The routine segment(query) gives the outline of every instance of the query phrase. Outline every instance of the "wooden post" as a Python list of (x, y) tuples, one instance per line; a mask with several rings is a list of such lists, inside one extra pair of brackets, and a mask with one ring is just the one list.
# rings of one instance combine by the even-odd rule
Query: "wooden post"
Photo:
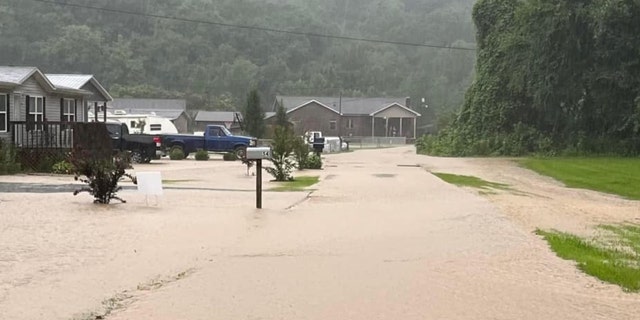
[(98, 103), (96, 102), (94, 102), (94, 116), (95, 122), (98, 122)]
[(257, 165), (256, 172), (256, 208), (258, 209), (262, 209), (262, 159), (257, 159), (256, 162), (256, 167)]
[(108, 121), (107, 120), (107, 102), (104, 102), (103, 107), (104, 122)]
[(418, 118), (414, 117), (414, 125), (413, 127), (414, 131), (413, 138), (416, 139), (417, 131), (416, 133), (417, 129), (417, 119)]

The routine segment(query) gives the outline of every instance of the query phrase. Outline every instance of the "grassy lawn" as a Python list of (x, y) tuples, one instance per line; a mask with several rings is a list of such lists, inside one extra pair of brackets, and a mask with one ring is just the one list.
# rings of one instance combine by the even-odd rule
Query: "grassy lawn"
[(603, 192), (619, 195), (628, 199), (640, 200), (640, 158), (562, 158), (540, 159), (531, 158), (519, 161), (525, 167), (544, 175), (552, 177), (562, 182), (568, 187), (588, 189)]
[(626, 291), (635, 292), (640, 292), (640, 226), (629, 224), (613, 226), (599, 226), (604, 231), (604, 235), (593, 239), (585, 239), (569, 234), (553, 231), (546, 231), (538, 230), (537, 234), (542, 236), (549, 244), (552, 250), (561, 258), (577, 262), (579, 269), (588, 274), (606, 282), (618, 285)]
[(457, 175), (444, 173), (431, 172), (436, 176), (446, 182), (459, 186), (463, 186), (476, 188), (481, 189), (491, 189), (489, 188), (504, 190), (508, 189), (509, 185), (498, 183), (488, 181), (472, 176)]
[(299, 191), (305, 191), (306, 188), (315, 184), (319, 182), (319, 176), (302, 176), (300, 177), (296, 177), (294, 181), (281, 182), (277, 182), (278, 186), (270, 189), (268, 191), (288, 192)]

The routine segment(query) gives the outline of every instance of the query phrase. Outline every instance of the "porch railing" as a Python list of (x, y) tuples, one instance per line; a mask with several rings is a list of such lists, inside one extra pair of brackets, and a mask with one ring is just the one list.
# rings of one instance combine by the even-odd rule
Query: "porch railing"
[(12, 137), (12, 141), (15, 146), (20, 149), (71, 149), (73, 146), (73, 131), (75, 126), (75, 122), (54, 122), (50, 121), (44, 122), (33, 122), (24, 121), (20, 122), (12, 122), (11, 127)]

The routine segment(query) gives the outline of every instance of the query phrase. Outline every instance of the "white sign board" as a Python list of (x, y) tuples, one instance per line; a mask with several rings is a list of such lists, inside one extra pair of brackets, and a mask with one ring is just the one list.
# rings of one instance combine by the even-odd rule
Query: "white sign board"
[(157, 196), (163, 194), (161, 172), (137, 172), (136, 174), (138, 190), (141, 193), (147, 196), (152, 195)]

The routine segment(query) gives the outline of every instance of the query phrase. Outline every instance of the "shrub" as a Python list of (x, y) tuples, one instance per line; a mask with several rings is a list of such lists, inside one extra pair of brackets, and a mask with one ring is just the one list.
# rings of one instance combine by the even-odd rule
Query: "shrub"
[(195, 154), (195, 160), (200, 161), (206, 161), (210, 159), (209, 153), (205, 150), (199, 149)]
[(171, 160), (181, 160), (185, 159), (185, 155), (182, 149), (176, 148), (175, 148), (170, 151), (169, 156)]
[(307, 164), (309, 169), (322, 169), (322, 160), (319, 154), (313, 153), (308, 159), (308, 160)]
[(118, 184), (123, 177), (128, 177), (137, 185), (137, 179), (125, 171), (130, 165), (129, 161), (127, 156), (120, 153), (113, 158), (106, 158), (94, 157), (89, 153), (80, 149), (76, 149), (69, 160), (74, 167), (75, 180), (83, 182), (87, 184), (87, 186), (77, 190), (72, 194), (76, 195), (82, 192), (86, 192), (90, 194), (94, 197), (94, 203), (105, 204), (109, 204), (111, 200), (115, 199), (124, 203), (127, 202), (116, 195), (122, 188)]
[(294, 177), (290, 174), (295, 166), (295, 160), (292, 159), (294, 143), (295, 138), (290, 130), (286, 127), (276, 126), (274, 134), (274, 138), (272, 144), (272, 157), (271, 161), (274, 167), (266, 167), (265, 170), (274, 177), (275, 181), (292, 181)]
[(72, 174), (76, 171), (75, 170), (74, 166), (68, 161), (67, 160), (63, 160), (53, 165), (52, 169), (52, 173), (59, 174)]
[(226, 161), (234, 161), (238, 160), (238, 158), (236, 154), (234, 153), (224, 153), (223, 156), (223, 160)]
[(3, 145), (3, 142), (0, 138), (0, 175), (7, 174), (14, 174), (20, 172), (21, 167), (17, 159), (17, 153), (14, 146), (10, 144), (6, 145)]
[(302, 137), (295, 137), (293, 143), (293, 151), (295, 160), (297, 164), (297, 169), (302, 170), (309, 168), (309, 163), (308, 165), (310, 149), (309, 146)]

